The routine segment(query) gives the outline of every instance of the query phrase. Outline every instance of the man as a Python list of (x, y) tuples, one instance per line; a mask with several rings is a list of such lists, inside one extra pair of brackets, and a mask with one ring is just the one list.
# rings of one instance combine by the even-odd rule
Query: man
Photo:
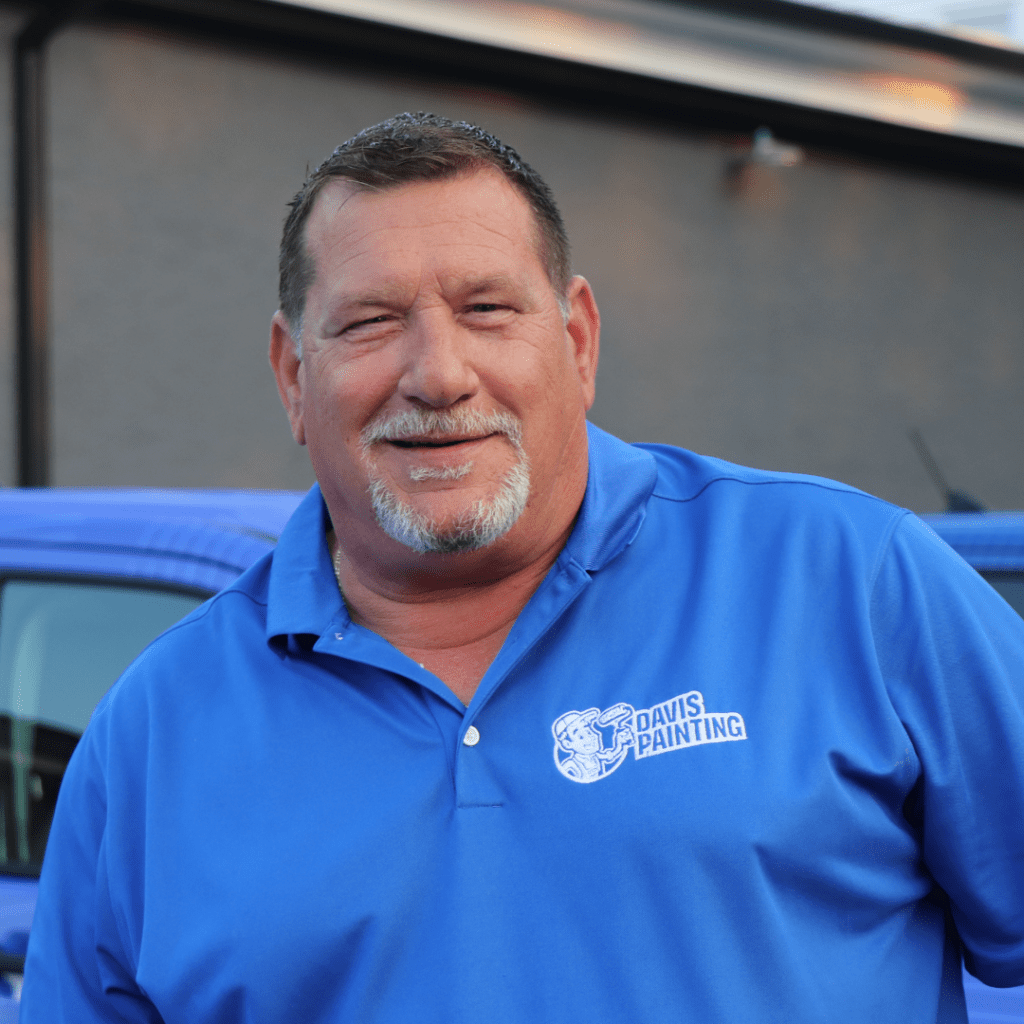
[(22, 1022), (602, 1022), (965, 1022), (960, 960), (990, 985), (1024, 983), (1024, 624), (915, 517), (836, 482), (750, 470), (662, 446), (629, 446), (585, 424), (594, 391), (600, 321), (589, 285), (570, 274), (564, 230), (548, 189), (516, 154), (479, 129), (428, 115), (404, 115), (355, 136), (312, 175), (293, 204), (282, 247), (281, 309), (273, 323), (270, 357), (296, 441), (308, 447), (318, 482), (289, 524), (274, 555), (153, 644), (101, 703), (63, 781), (28, 958)]

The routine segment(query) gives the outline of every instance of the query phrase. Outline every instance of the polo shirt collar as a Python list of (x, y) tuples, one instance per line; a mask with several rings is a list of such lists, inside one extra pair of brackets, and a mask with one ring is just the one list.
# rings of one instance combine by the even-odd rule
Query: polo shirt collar
[(636, 536), (645, 518), (647, 504), (657, 480), (657, 463), (649, 452), (626, 443), (588, 422), (589, 468), (587, 487), (576, 525), (563, 552), (588, 571), (599, 570), (626, 548)]
[[(588, 423), (589, 462), (587, 487), (576, 524), (561, 558), (568, 558), (587, 571), (599, 570), (631, 543), (642, 524), (657, 475), (655, 459), (649, 452), (633, 447)], [(318, 484), (312, 487), (287, 523), (273, 555), (268, 592), (267, 637), (304, 634), (321, 636), (333, 622), (349, 618), (336, 583), (325, 538), (330, 521)]]
[(314, 484), (285, 525), (273, 555), (268, 589), (267, 636), (309, 634), (320, 636), (339, 615), (347, 615), (337, 584), (326, 541), (326, 533), (331, 523), (318, 484)]

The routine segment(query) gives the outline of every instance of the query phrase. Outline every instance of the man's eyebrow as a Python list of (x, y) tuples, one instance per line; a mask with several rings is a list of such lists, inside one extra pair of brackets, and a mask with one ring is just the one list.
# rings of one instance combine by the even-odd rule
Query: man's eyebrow
[(385, 284), (364, 289), (357, 289), (350, 292), (341, 292), (329, 298), (328, 307), (333, 310), (381, 306), (389, 306), (397, 304), (408, 298), (408, 288), (398, 283), (391, 285)]
[(497, 274), (479, 278), (468, 275), (454, 282), (454, 289), (458, 294), (469, 296), (485, 292), (501, 290), (516, 287), (519, 283), (517, 279), (507, 274)]
[[(382, 307), (389, 308), (406, 304), (411, 297), (407, 283), (395, 281), (392, 285), (386, 282), (363, 289), (356, 288), (350, 291), (344, 291), (330, 297), (325, 306), (334, 317), (347, 310)], [(478, 277), (468, 273), (451, 279), (446, 290), (463, 300), (482, 294), (520, 288), (520, 281), (515, 276), (503, 273)]]

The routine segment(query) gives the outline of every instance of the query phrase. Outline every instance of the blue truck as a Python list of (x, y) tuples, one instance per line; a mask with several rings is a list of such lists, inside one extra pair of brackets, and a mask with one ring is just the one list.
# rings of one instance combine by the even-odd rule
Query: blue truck
[[(0, 1024), (16, 1024), (25, 952), (35, 904), (39, 873), (63, 771), (97, 701), (128, 664), (158, 634), (229, 583), (273, 547), (285, 523), (303, 495), (295, 492), (49, 489), (0, 491)], [(1024, 618), (1024, 513), (963, 513), (924, 517), (934, 530), (970, 562)], [(1024, 1024), (1024, 988), (990, 989), (964, 974), (971, 1024)]]
[(16, 1024), (26, 945), (36, 900), (39, 873), (62, 774), (97, 701), (132, 660), (160, 633), (233, 580), (275, 545), (278, 535), (303, 495), (289, 492), (46, 489), (0, 491), (0, 1024)]

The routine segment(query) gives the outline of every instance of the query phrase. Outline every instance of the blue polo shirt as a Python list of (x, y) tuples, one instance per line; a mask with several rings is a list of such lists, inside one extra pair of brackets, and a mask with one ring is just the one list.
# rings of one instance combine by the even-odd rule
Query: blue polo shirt
[(966, 1021), (959, 962), (991, 985), (1024, 983), (1024, 623), (914, 516), (836, 482), (750, 470), (669, 447), (626, 445), (592, 427), (587, 492), (571, 538), (519, 618), (466, 710), (441, 681), (372, 632), (351, 622), (336, 587), (324, 538), (327, 512), (315, 487), (292, 517), (274, 553), (155, 642), (101, 702), (64, 778), (45, 863), (23, 994), (22, 1024), (161, 1021), (171, 1024), (378, 1024), (745, 1022), (915, 1024)]

